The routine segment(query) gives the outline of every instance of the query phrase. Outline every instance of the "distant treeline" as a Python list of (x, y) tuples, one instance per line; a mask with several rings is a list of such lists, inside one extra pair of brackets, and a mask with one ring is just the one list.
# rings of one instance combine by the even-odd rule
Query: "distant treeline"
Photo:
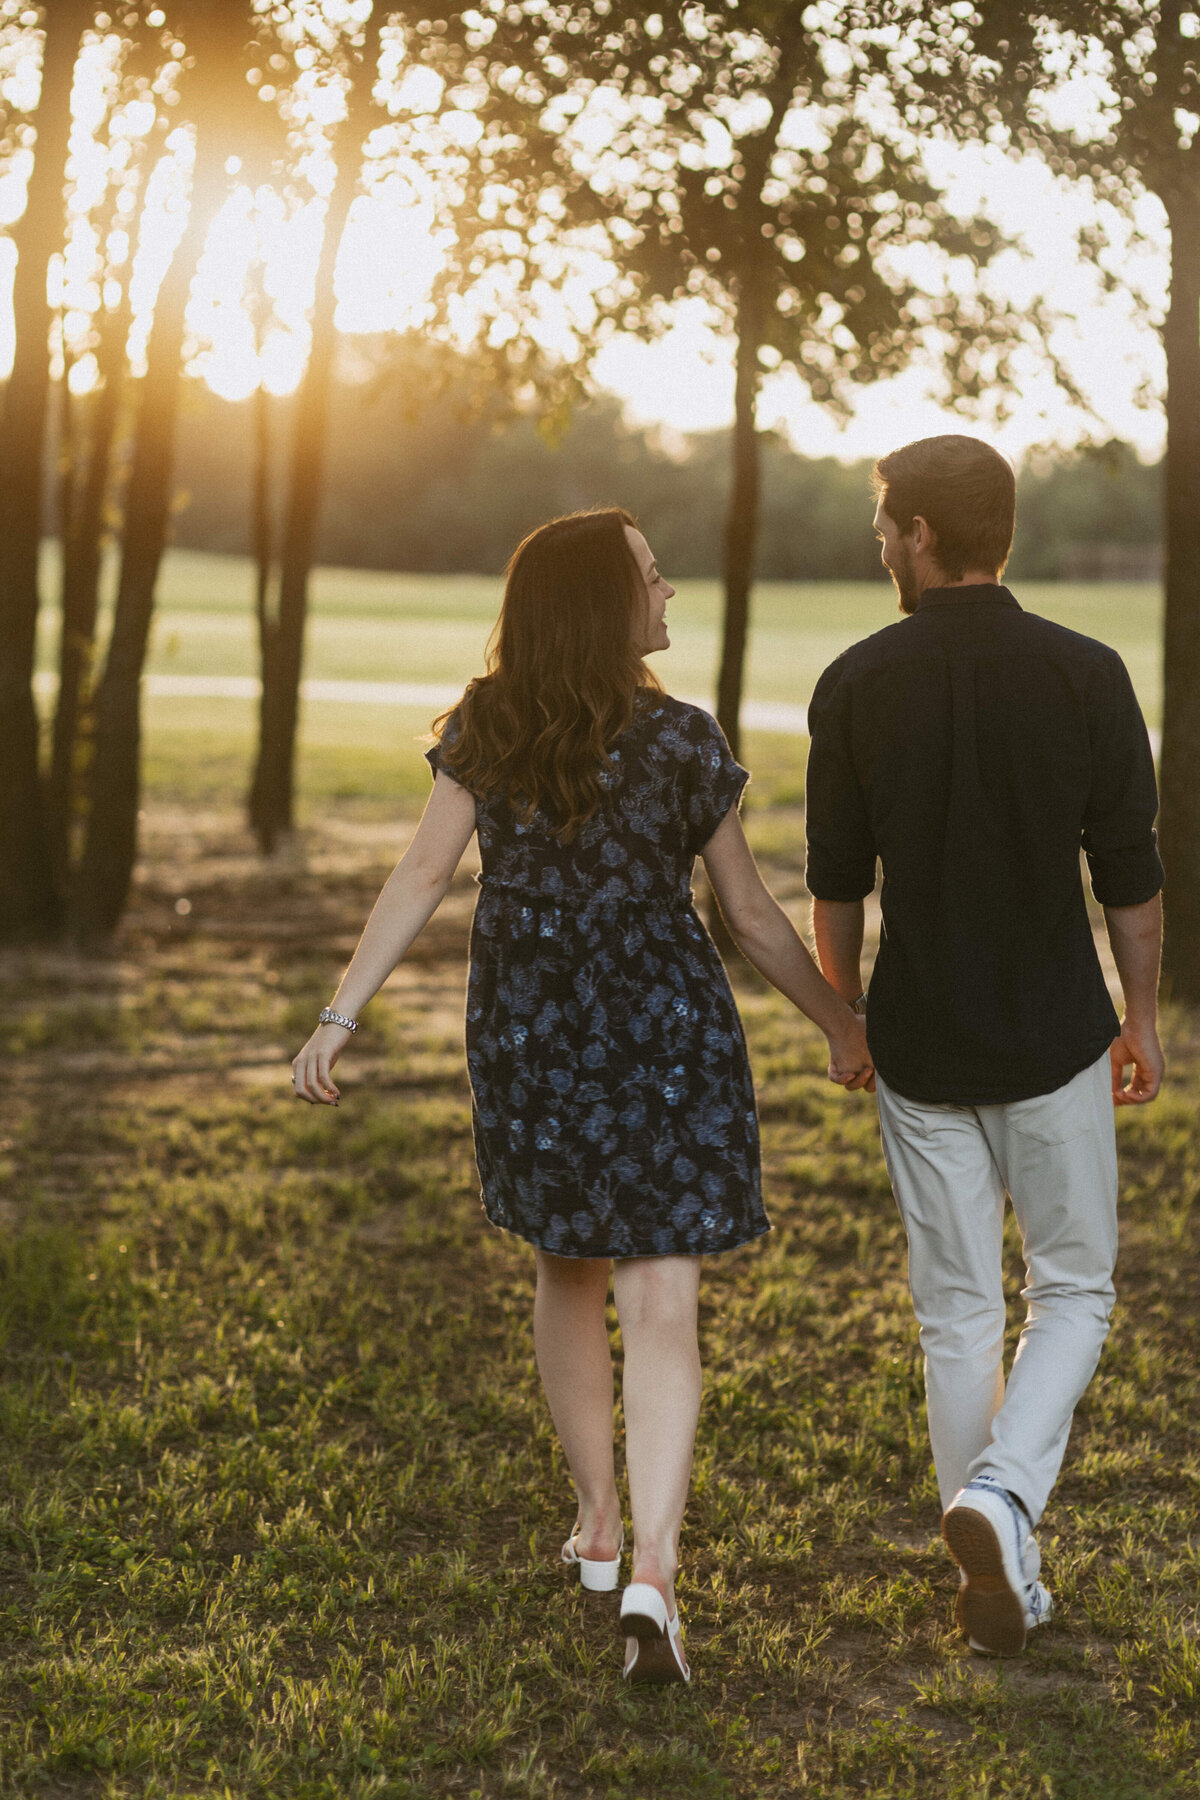
[[(335, 392), (317, 556), (327, 564), (403, 570), (496, 573), (526, 532), (553, 515), (594, 504), (622, 504), (639, 516), (666, 571), (682, 577), (718, 575), (729, 463), (725, 433), (694, 434), (680, 457), (623, 424), (617, 403), (603, 396), (581, 404), (556, 437), (524, 417), (502, 417), (453, 390), (424, 405), (390, 382), (339, 385)], [(1155, 576), (1160, 536), (1160, 474), (1122, 444), (1063, 460), (1029, 465), (1020, 476), (1017, 544), (1009, 572), (1014, 579)], [(870, 522), (869, 465), (800, 456), (779, 439), (766, 440), (763, 470), (763, 518), (756, 561), (760, 579), (883, 578)], [(254, 438), (250, 403), (226, 403), (195, 382), (183, 421), (175, 541), (191, 547), (248, 554), (251, 546), (250, 502)], [(278, 446), (288, 443), (287, 403), (278, 403), (275, 422)]]

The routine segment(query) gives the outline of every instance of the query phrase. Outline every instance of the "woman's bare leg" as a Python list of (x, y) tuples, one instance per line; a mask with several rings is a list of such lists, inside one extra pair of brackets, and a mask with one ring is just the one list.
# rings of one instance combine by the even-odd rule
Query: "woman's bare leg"
[(615, 1479), (613, 1444), (613, 1370), (605, 1316), (610, 1266), (606, 1259), (563, 1258), (537, 1248), (537, 1281), (534, 1314), (534, 1334), (537, 1363), (554, 1423), (570, 1469), (578, 1497), (579, 1525), (576, 1546), (579, 1556), (606, 1561), (617, 1554), (621, 1538), (621, 1512)]
[(701, 1392), (701, 1374), (697, 1336), (697, 1311), (700, 1258), (668, 1256), (619, 1260), (614, 1267), (614, 1291), (624, 1348), (623, 1402), (626, 1432), (626, 1456), (634, 1529), (633, 1580), (656, 1586), (674, 1612), (673, 1584), (678, 1565), (678, 1543), (689, 1483)]

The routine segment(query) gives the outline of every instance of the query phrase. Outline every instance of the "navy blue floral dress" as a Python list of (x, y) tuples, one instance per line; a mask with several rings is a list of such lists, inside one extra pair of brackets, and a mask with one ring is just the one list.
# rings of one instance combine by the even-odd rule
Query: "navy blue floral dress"
[[(472, 932), (466, 1027), (475, 1145), (485, 1211), (491, 1221), (561, 1256), (598, 1258), (713, 1253), (734, 1248), (766, 1232), (753, 1086), (741, 1023), (721, 960), (694, 907), (690, 884), (694, 858), (741, 795), (746, 779), (712, 716), (672, 697), (640, 694), (633, 721), (610, 748), (615, 768), (607, 783), (610, 801), (563, 846), (540, 814), (524, 826), (503, 797), (476, 796), (482, 873)], [(426, 753), (435, 772), (445, 767), (440, 744)]]

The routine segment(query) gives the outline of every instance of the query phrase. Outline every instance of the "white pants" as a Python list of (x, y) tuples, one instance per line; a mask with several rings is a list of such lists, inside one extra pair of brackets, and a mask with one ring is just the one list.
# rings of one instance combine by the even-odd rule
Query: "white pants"
[[(1044, 1508), (1066, 1450), (1073, 1411), (1094, 1372), (1108, 1328), (1117, 1248), (1117, 1165), (1108, 1053), (1051, 1094), (1006, 1104), (975, 1106), (919, 1103), (903, 1098), (876, 1077), (884, 1156), (908, 1239), (910, 1284), (924, 1352), (929, 1430), (943, 1509), (969, 1479), (986, 1474), (1017, 1495), (1036, 1524)], [(1006, 1192), (1011, 1197), (1024, 1248), (1026, 1316), (1006, 1387), (1003, 1369), (1002, 1227)]]

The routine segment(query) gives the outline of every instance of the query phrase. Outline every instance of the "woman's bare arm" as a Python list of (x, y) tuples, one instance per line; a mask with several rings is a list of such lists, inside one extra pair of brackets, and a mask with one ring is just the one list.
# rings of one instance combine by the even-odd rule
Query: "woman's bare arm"
[[(356, 1018), (411, 946), (444, 897), (477, 823), (474, 795), (440, 772), (414, 837), (381, 892), (331, 1004), (336, 1011)], [(336, 1104), (339, 1096), (330, 1071), (352, 1033), (345, 1026), (319, 1025), (293, 1062), (295, 1093), (304, 1099), (325, 1104)]]
[(799, 935), (765, 885), (750, 850), (737, 811), (731, 810), (700, 853), (727, 926), (743, 954), (777, 989), (821, 1028), (830, 1044), (830, 1079), (853, 1090), (869, 1083), (873, 1071), (862, 1020), (824, 979)]

